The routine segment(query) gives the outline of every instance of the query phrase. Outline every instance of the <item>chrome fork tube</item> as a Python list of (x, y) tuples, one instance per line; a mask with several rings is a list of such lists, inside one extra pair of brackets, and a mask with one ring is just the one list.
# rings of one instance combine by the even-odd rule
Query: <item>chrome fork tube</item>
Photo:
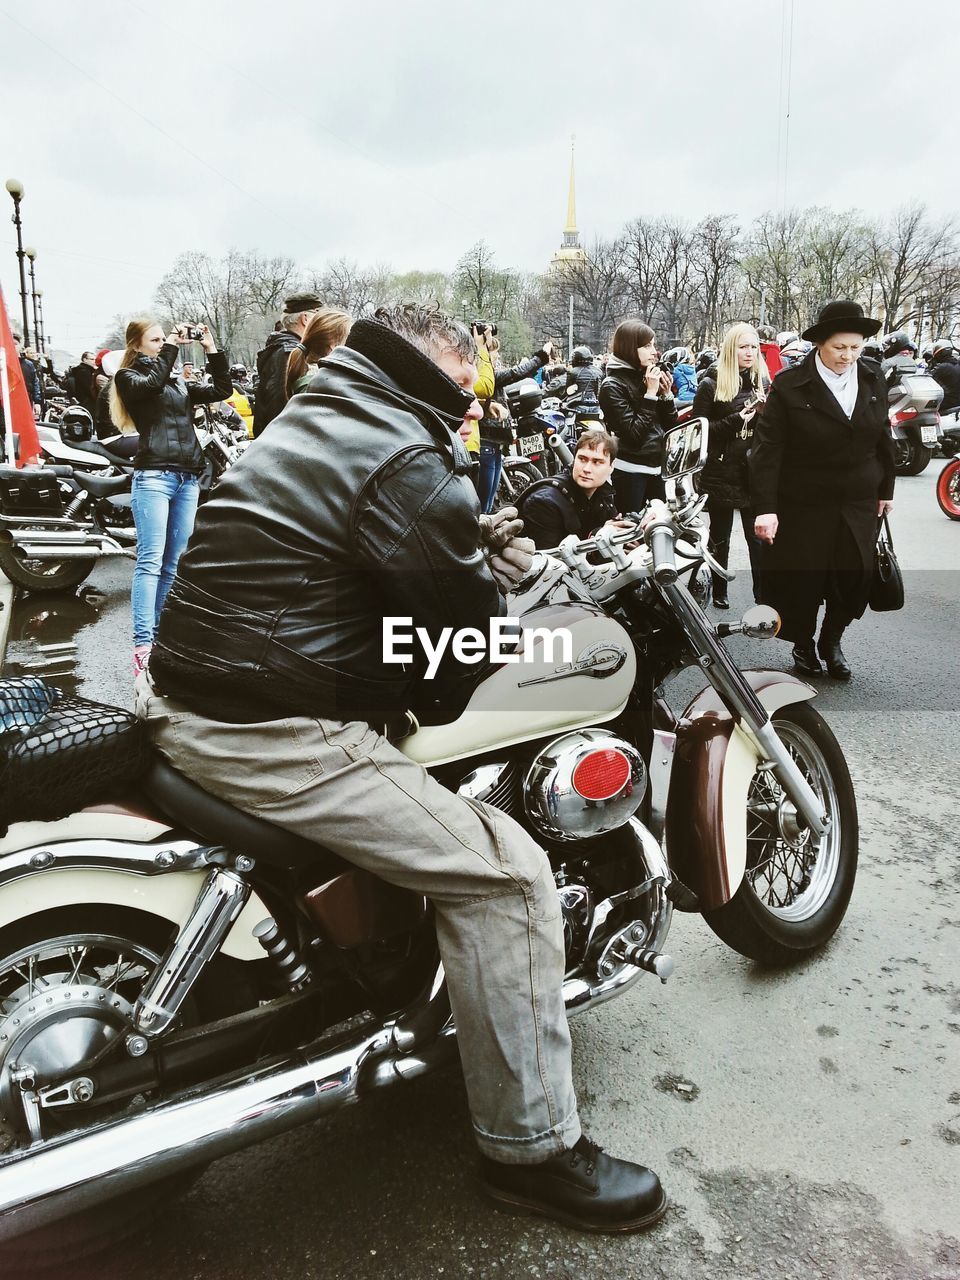
[(133, 1021), (136, 1031), (147, 1037), (156, 1037), (168, 1029), (202, 970), (217, 954), (229, 930), (245, 906), (251, 891), (251, 885), (233, 870), (213, 869), (206, 878), (189, 917), (180, 930), (171, 947), (142, 990), (133, 1013)]
[(821, 802), (777, 734), (765, 709), (716, 634), (713, 627), (684, 584), (678, 582), (656, 585), (684, 625), (689, 642), (705, 675), (730, 709), (744, 723), (772, 764), (772, 771), (815, 836), (823, 836), (829, 821)]

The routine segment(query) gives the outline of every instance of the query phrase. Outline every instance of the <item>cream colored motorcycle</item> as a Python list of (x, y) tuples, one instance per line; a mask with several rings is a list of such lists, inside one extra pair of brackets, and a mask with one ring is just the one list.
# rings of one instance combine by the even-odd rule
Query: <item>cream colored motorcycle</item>
[[(0, 733), (7, 832), (0, 842), (0, 1262), (32, 1266), (114, 1244), (167, 1206), (212, 1160), (455, 1061), (455, 1038), (428, 902), (341, 862), (330, 851), (232, 809), (144, 750), (138, 725), (122, 712), (0, 682)], [(803, 959), (832, 936), (845, 914), (857, 869), (857, 809), (845, 758), (804, 683), (779, 671), (741, 671), (723, 644), (723, 634), (775, 635), (779, 622), (771, 609), (751, 608), (739, 624), (714, 626), (703, 611), (712, 568), (693, 480), (706, 455), (707, 424), (701, 418), (668, 434), (664, 467), (670, 498), (639, 517), (539, 556), (510, 604), (519, 629), (513, 659), (480, 669), (468, 701), (448, 722), (421, 727), (399, 745), (454, 791), (498, 807), (537, 836), (554, 865), (568, 951), (564, 995), (570, 1015), (622, 994), (647, 973), (666, 981), (674, 966), (666, 947), (673, 909), (697, 911), (735, 951), (770, 965)], [(707, 684), (679, 714), (669, 708), (663, 688), (672, 674), (695, 663)], [(557, 632), (569, 638), (566, 653), (548, 642)], [(71, 788), (74, 811), (60, 817)]]

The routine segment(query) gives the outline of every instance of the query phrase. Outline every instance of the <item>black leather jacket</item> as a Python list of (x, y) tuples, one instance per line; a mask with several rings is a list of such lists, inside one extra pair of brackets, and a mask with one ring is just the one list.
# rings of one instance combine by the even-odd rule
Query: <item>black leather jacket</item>
[(134, 465), (138, 469), (169, 469), (199, 473), (203, 470), (204, 460), (194, 427), (192, 410), (194, 406), (220, 401), (233, 394), (226, 355), (222, 352), (208, 353), (207, 362), (212, 378), (212, 385), (200, 386), (171, 375), (179, 350), (173, 343), (165, 343), (157, 357), (140, 356), (132, 367), (118, 369), (115, 382), (120, 397), (134, 421), (140, 442)]
[(590, 494), (575, 483), (569, 469), (561, 475), (534, 481), (524, 492), (517, 504), (520, 515), (524, 522), (524, 535), (533, 539), (537, 549), (557, 547), (564, 537), (574, 533), (580, 540), (591, 536), (598, 528), (617, 515), (617, 503), (612, 484), (606, 482)]
[(644, 375), (638, 370), (618, 366), (608, 367), (607, 375), (601, 385), (599, 400), (604, 416), (604, 427), (617, 436), (619, 444), (618, 458), (629, 463), (659, 468), (662, 460), (663, 435), (677, 423), (676, 405), (672, 398), (647, 398)]
[(480, 548), (477, 493), (469, 477), (474, 468), (455, 430), (472, 399), (414, 347), (375, 321), (356, 322), (347, 343), (322, 361), (308, 388), (290, 400), (276, 422), (226, 473), (201, 511), (160, 620), (149, 667), (160, 691), (186, 702), (203, 715), (232, 722), (279, 719), (291, 714), (380, 723), (411, 707), (424, 719), (441, 719), (449, 689), (463, 691), (466, 676), (476, 679), (478, 666), (443, 671), (436, 681), (421, 681), (425, 664), (417, 656), (403, 667), (383, 662), (383, 617), (409, 618), (435, 638), (442, 627), (486, 629), (505, 608)]
[(565, 395), (571, 384), (575, 384), (576, 390), (570, 392), (570, 399), (576, 397), (581, 404), (597, 402), (600, 384), (603, 376), (601, 370), (593, 365), (569, 367), (543, 387), (544, 395)]
[(936, 356), (928, 369), (928, 374), (942, 386), (944, 390), (943, 399), (939, 407), (941, 413), (945, 413), (960, 405), (960, 364), (950, 355)]
[(281, 330), (269, 335), (263, 349), (257, 353), (256, 361), (259, 378), (254, 409), (253, 435), (257, 438), (280, 412), (286, 403), (286, 375), (289, 356), (300, 340), (296, 333)]

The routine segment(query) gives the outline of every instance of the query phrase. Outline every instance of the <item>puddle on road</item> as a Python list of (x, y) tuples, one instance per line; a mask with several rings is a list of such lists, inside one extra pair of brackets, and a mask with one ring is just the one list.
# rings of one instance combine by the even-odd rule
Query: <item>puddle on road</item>
[(72, 593), (20, 593), (12, 608), (3, 672), (5, 677), (34, 676), (53, 682), (67, 694), (76, 694), (81, 680), (78, 664), (78, 635), (96, 622), (107, 599), (106, 594), (87, 584)]

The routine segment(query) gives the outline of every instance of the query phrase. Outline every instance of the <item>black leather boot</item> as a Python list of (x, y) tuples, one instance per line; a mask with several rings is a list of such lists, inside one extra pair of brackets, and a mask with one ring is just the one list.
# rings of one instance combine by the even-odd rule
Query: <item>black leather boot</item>
[(821, 675), (823, 669), (818, 659), (812, 636), (809, 640), (795, 643), (792, 649), (792, 656), (795, 667), (802, 673), (808, 675)]
[(586, 1231), (617, 1233), (638, 1232), (653, 1226), (666, 1212), (668, 1202), (657, 1175), (645, 1167), (610, 1156), (586, 1137), (582, 1137), (573, 1148), (545, 1161), (533, 1164), (504, 1164), (481, 1156), (483, 1188), (498, 1206), (511, 1212), (538, 1214)]
[(818, 650), (826, 665), (827, 671), (830, 677), (837, 680), (846, 681), (851, 680), (852, 672), (840, 646), (840, 640), (842, 636), (842, 630), (827, 629), (826, 625), (821, 631), (818, 643)]
[(712, 579), (712, 601), (715, 608), (722, 610), (729, 609), (728, 590), (728, 585), (725, 579), (714, 576)]

